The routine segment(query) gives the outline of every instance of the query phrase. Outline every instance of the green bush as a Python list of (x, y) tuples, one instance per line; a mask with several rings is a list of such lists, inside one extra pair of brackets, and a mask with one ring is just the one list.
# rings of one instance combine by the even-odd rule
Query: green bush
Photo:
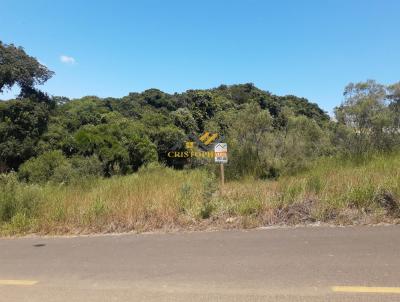
[(56, 175), (58, 179), (64, 178), (67, 176), (64, 174), (70, 172), (69, 168), (69, 164), (67, 160), (64, 156), (61, 151), (50, 151), (44, 153), (38, 157), (30, 159), (22, 165), (19, 170), (18, 175), (20, 179), (28, 182), (43, 183), (48, 181), (52, 179)]
[(11, 173), (7, 174), (0, 174), (0, 223), (9, 222), (17, 215), (26, 217), (30, 217), (34, 215), (39, 199), (38, 193), (35, 187), (25, 187), (23, 184), (19, 183), (15, 174), (16, 173)]
[(203, 202), (201, 209), (200, 207), (200, 212), (199, 214), (202, 219), (206, 219), (210, 218), (212, 213), (215, 209), (215, 206), (210, 202), (205, 202), (204, 204)]
[(22, 165), (18, 173), (19, 179), (27, 182), (38, 183), (45, 183), (50, 181), (56, 183), (69, 183), (84, 178), (92, 176), (99, 176), (102, 172), (102, 164), (96, 156), (86, 157), (76, 156), (68, 159), (63, 155), (61, 151), (50, 151), (31, 159)]
[(102, 170), (102, 164), (100, 160), (99, 160), (97, 156), (86, 157), (76, 156), (75, 156), (68, 160), (70, 161), (72, 167), (76, 173), (79, 177), (97, 176), (101, 176), (103, 171)]
[(16, 185), (17, 187), (17, 181), (13, 174), (1, 174), (0, 179), (0, 184), (1, 188), (0, 195), (0, 221), (9, 221), (13, 216), (16, 211), (16, 198), (17, 190)]

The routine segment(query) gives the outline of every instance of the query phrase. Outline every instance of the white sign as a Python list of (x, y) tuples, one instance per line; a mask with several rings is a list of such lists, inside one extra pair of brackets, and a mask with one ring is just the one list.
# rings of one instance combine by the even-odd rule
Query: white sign
[(226, 143), (217, 143), (214, 148), (215, 160), (216, 163), (226, 163), (228, 162), (227, 145)]

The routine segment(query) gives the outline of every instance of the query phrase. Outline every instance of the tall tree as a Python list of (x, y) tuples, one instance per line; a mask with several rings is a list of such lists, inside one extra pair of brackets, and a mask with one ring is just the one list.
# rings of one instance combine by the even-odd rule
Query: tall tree
[(22, 47), (17, 47), (12, 44), (3, 44), (0, 40), (0, 93), (4, 91), (4, 89), (9, 89), (16, 84), (21, 88), (21, 96), (26, 96), (35, 91), (35, 85), (43, 84), (53, 76), (54, 72), (50, 70), (44, 65), (39, 63), (37, 59), (26, 54)]
[(353, 149), (356, 153), (361, 153), (373, 149), (383, 151), (390, 149), (393, 145), (392, 139), (393, 137), (393, 115), (388, 107), (387, 96), (387, 91), (386, 87), (372, 80), (364, 82), (356, 83), (351, 83), (345, 88), (344, 95), (345, 99), (342, 105), (335, 109), (335, 114), (339, 123), (347, 126), (354, 131), (353, 136), (349, 139), (352, 141)]
[(5, 44), (0, 41), (0, 93), (16, 85), (22, 89), (18, 100), (14, 100), (0, 105), (0, 171), (5, 171), (11, 169), (17, 169), (21, 163), (33, 156), (36, 155), (36, 145), (41, 135), (46, 132), (50, 111), (56, 104), (46, 94), (36, 89), (34, 85), (42, 84), (48, 80), (54, 73), (45, 66), (41, 64), (34, 58), (26, 54), (23, 48)]

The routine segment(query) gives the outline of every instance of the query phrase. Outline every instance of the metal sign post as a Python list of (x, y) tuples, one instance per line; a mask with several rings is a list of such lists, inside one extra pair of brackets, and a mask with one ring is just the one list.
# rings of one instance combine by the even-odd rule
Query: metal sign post
[(224, 176), (224, 163), (225, 165), (228, 161), (227, 150), (227, 144), (225, 143), (217, 143), (214, 147), (214, 151), (215, 161), (216, 163), (220, 163), (220, 170), (221, 184), (220, 188), (221, 194), (223, 193), (224, 181), (225, 183)]
[(221, 183), (221, 187), (225, 186), (224, 185), (224, 164), (222, 163), (220, 163), (220, 167)]

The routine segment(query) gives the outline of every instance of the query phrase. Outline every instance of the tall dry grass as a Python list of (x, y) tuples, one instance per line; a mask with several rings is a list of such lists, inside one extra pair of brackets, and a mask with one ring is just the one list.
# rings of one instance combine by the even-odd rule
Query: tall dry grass
[(72, 185), (60, 185), (48, 184), (43, 186), (18, 183), (12, 175), (2, 176), (0, 184), (0, 232), (4, 235), (33, 233), (52, 234), (133, 231), (139, 232), (153, 230), (220, 228), (245, 228), (265, 225), (307, 223), (320, 221), (340, 224), (371, 223), (386, 221), (396, 222), (400, 214), (399, 208), (400, 190), (400, 155), (381, 155), (357, 164), (339, 159), (321, 159), (308, 171), (295, 176), (282, 177), (278, 181), (246, 180), (227, 183), (220, 195), (216, 176), (205, 170), (189, 170), (177, 171), (166, 167), (153, 166), (143, 169), (136, 174), (106, 179), (87, 179)]
[(375, 223), (387, 221), (395, 222), (400, 214), (399, 204), (400, 196), (400, 155), (395, 154), (391, 155), (377, 155), (361, 161), (344, 160), (339, 158), (327, 158), (316, 161), (310, 170), (299, 175), (284, 177), (275, 182), (255, 180), (244, 182), (232, 182), (227, 185), (226, 195), (217, 202), (231, 208), (246, 207), (246, 204), (259, 209), (257, 219), (253, 220), (253, 225), (282, 223), (323, 222), (331, 222), (341, 224), (366, 223)]

